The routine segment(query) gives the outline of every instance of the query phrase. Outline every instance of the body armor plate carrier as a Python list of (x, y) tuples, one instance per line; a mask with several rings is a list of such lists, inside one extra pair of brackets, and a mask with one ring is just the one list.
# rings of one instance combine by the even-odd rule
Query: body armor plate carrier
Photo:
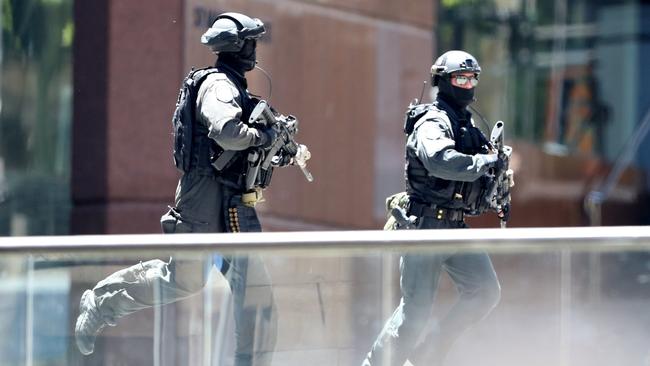
[[(430, 175), (423, 164), (412, 150), (406, 149), (406, 188), (411, 200), (423, 204), (456, 210), (462, 210), (469, 215), (477, 215), (489, 209), (489, 193), (493, 184), (489, 177), (483, 176), (473, 182), (451, 181)], [(451, 125), (456, 150), (464, 154), (473, 155), (480, 153), (487, 153), (488, 141), (479, 129), (472, 125), (471, 121), (452, 121)], [(410, 106), (406, 113), (404, 131), (408, 136), (415, 131), (419, 124), (426, 123), (431, 119), (421, 120), (429, 112), (446, 114), (434, 104), (422, 104)], [(439, 118), (449, 118), (444, 115)]]
[[(214, 67), (209, 67), (195, 70), (193, 68), (183, 81), (178, 97), (172, 121), (174, 138), (173, 157), (175, 166), (183, 173), (187, 173), (193, 170), (209, 174), (218, 174), (226, 178), (230, 177), (238, 179), (245, 170), (245, 157), (249, 151), (245, 150), (232, 155), (227, 162), (221, 164), (221, 170), (217, 171), (212, 165), (225, 151), (212, 139), (208, 137), (208, 128), (196, 120), (196, 104), (200, 86), (210, 74), (222, 72), (227, 73), (227, 70), (220, 70)], [(239, 103), (242, 108), (241, 120), (246, 124), (252, 108), (255, 104), (255, 100), (249, 96), (247, 91), (237, 82), (233, 82), (239, 92)]]

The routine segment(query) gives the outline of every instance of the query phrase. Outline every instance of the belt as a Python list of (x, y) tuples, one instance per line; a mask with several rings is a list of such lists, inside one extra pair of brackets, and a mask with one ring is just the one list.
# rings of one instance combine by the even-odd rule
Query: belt
[(439, 220), (459, 221), (463, 221), (464, 217), (464, 213), (462, 210), (454, 209), (450, 209), (442, 207), (432, 204), (425, 204), (413, 201), (409, 201), (409, 207), (408, 214), (413, 215), (419, 217), (433, 217)]
[(253, 190), (242, 194), (242, 203), (246, 206), (251, 207), (255, 207), (256, 204), (264, 201), (261, 188), (256, 188)]

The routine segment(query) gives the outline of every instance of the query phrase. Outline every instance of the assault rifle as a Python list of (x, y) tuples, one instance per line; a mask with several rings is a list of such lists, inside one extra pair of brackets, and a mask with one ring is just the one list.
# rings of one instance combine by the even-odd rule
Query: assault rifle
[(249, 190), (254, 188), (255, 186), (266, 187), (270, 182), (273, 167), (289, 165), (297, 165), (301, 170), (309, 182), (313, 182), (313, 177), (306, 167), (306, 162), (310, 159), (311, 155), (308, 149), (305, 145), (297, 143), (295, 137), (298, 131), (298, 121), (293, 115), (285, 116), (275, 112), (265, 100), (261, 100), (252, 111), (249, 120), (249, 125), (260, 125), (273, 128), (277, 134), (277, 138), (273, 142), (270, 147), (263, 149), (255, 149), (250, 152), (248, 158), (248, 167), (246, 175), (246, 188)]
[(512, 183), (512, 170), (509, 169), (509, 162), (512, 152), (512, 148), (504, 144), (504, 121), (497, 121), (491, 132), (490, 141), (493, 147), (497, 152), (500, 158), (505, 164), (494, 172), (495, 185), (495, 189), (492, 196), (493, 204), (500, 218), (500, 226), (505, 229), (510, 213), (510, 200), (511, 202), (510, 190)]

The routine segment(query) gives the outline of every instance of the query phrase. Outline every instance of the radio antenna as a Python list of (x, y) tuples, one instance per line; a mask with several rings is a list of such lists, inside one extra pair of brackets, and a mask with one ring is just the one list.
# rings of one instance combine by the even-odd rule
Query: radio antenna
[(423, 82), (423, 85), (421, 93), (420, 98), (416, 104), (422, 103), (423, 98), (427, 83), (427, 82), (425, 79)]
[(267, 100), (269, 100), (271, 99), (272, 91), (272, 82), (271, 78), (267, 72), (256, 64), (254, 68), (258, 69), (264, 74), (268, 81), (269, 85), (269, 94)]

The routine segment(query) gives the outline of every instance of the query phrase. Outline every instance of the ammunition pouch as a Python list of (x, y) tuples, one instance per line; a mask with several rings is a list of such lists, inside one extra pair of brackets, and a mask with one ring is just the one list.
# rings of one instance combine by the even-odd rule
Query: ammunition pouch
[(466, 204), (466, 213), (473, 216), (478, 215), (492, 209), (494, 205), (493, 200), (497, 182), (495, 178), (485, 175), (475, 181), (466, 183), (465, 190), (463, 198)]
[(225, 225), (227, 232), (261, 232), (261, 226), (254, 207), (244, 203), (244, 195), (233, 195), (231, 197), (225, 213), (224, 212)]
[(194, 136), (193, 141), (193, 152), (190, 165), (190, 170), (198, 168), (199, 169), (203, 169), (210, 168), (211, 164), (212, 157), (215, 153), (215, 151), (221, 152), (223, 150), (219, 148), (217, 144), (205, 134), (206, 135), (198, 135)]
[(264, 188), (268, 187), (270, 184), (273, 173), (273, 167), (269, 167), (268, 169), (264, 170), (265, 169), (260, 170), (259, 175), (259, 181), (258, 183), (259, 187)]

